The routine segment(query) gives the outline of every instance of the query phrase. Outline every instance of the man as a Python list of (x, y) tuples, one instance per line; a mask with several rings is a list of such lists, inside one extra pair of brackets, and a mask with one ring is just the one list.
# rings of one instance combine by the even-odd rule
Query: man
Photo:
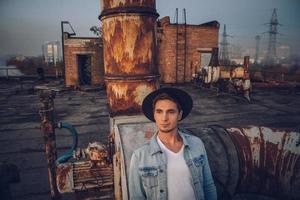
[(212, 177), (205, 149), (201, 140), (197, 137), (186, 134), (184, 130), (178, 129), (178, 121), (183, 120), (191, 111), (193, 104), (191, 97), (184, 91), (174, 88), (162, 88), (151, 93), (143, 100), (142, 109), (147, 118), (156, 123), (158, 131), (149, 142), (134, 152), (131, 159), (129, 177), (129, 194), (131, 200), (138, 199), (149, 199), (154, 200), (158, 199), (167, 200), (192, 200), (196, 199), (215, 200), (217, 199), (216, 189)]

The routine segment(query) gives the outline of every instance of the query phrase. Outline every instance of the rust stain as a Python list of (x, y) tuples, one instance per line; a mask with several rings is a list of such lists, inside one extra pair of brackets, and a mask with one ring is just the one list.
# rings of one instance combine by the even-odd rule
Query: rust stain
[(57, 175), (57, 181), (58, 187), (60, 191), (66, 191), (70, 189), (72, 189), (67, 187), (69, 184), (69, 176), (68, 178), (70, 171), (71, 173), (72, 169), (71, 165), (59, 165), (61, 166), (57, 167), (56, 171)]
[[(300, 149), (296, 145), (297, 138), (300, 138), (300, 133), (289, 131), (289, 132), (277, 129), (272, 129), (264, 127), (257, 127), (253, 126), (246, 128), (233, 128), (227, 129), (231, 136), (237, 148), (241, 162), (241, 171), (240, 180), (238, 188), (240, 192), (263, 192), (271, 196), (295, 196), (300, 195), (300, 193), (295, 189), (300, 187), (300, 168), (299, 163)], [(299, 177), (297, 179), (295, 182), (295, 177)]]
[(76, 179), (79, 180), (85, 179), (87, 177), (91, 177), (91, 173), (89, 168), (88, 170), (81, 170), (76, 172)]
[(155, 89), (157, 89), (152, 86), (154, 85), (149, 86), (151, 85), (142, 84), (140, 86), (139, 84), (133, 92), (133, 96), (135, 97), (134, 102), (135, 102), (139, 105), (141, 106), (143, 101), (145, 97)]
[(155, 0), (122, 0), (102, 0), (102, 4), (104, 9), (106, 9), (118, 7), (129, 7), (136, 6), (151, 7), (155, 7)]
[[(157, 15), (155, 7), (155, 0), (103, 0), (103, 10), (100, 16), (103, 26), (103, 42), (104, 58), (105, 74), (110, 116), (126, 114), (124, 115), (136, 114), (141, 112), (141, 106), (143, 98), (150, 92), (157, 89), (158, 81), (155, 51), (155, 27)], [(150, 76), (152, 78), (146, 78)]]
[(113, 115), (120, 114), (128, 114), (137, 113), (141, 112), (141, 105), (144, 98), (147, 94), (156, 89), (157, 89), (157, 80), (153, 79), (148, 82), (142, 81), (144, 80), (128, 81), (124, 80), (122, 81), (108, 82), (107, 85), (108, 100), (110, 109), (110, 113)]
[(56, 151), (55, 131), (54, 120), (54, 104), (55, 92), (53, 91), (43, 91), (39, 93), (40, 103), (40, 107), (39, 112), (41, 119), (41, 131), (42, 129), (45, 145), (45, 153), (47, 161), (48, 167), (48, 175), (50, 187), (51, 198), (53, 199), (57, 199), (60, 197), (59, 193), (57, 189), (56, 179), (55, 164), (56, 156), (57, 158)]
[(113, 17), (103, 20), (103, 32), (106, 32), (103, 36), (104, 44), (104, 49), (105, 65), (106, 75), (114, 74), (115, 75), (146, 74), (151, 73), (154, 68), (154, 61), (153, 52), (155, 51), (153, 37), (154, 39), (154, 28), (155, 18), (147, 16), (123, 16), (119, 17)]

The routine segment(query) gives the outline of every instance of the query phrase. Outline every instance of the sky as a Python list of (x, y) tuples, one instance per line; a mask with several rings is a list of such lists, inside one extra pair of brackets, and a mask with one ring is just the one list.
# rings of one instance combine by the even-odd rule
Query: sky
[[(187, 14), (187, 24), (199, 24), (214, 20), (216, 20), (221, 24), (220, 31), (220, 36), (223, 30), (223, 25), (226, 24), (227, 33), (232, 36), (228, 38), (230, 44), (234, 46), (241, 46), (247, 48), (255, 48), (255, 35), (261, 35), (261, 49), (266, 49), (268, 42), (268, 33), (269, 27), (267, 23), (270, 21), (273, 9), (276, 8), (279, 22), (281, 24), (278, 28), (279, 36), (278, 34), (277, 45), (289, 45), (294, 53), (300, 55), (300, 0), (184, 0), (156, 0), (156, 8), (161, 17), (166, 16), (170, 16), (171, 22), (174, 22), (175, 10), (179, 8), (179, 22), (182, 22), (182, 11), (185, 7)], [(42, 45), (48, 41), (52, 41), (61, 40), (61, 34), (60, 21), (69, 21), (75, 30), (77, 36), (84, 37), (95, 36), (89, 30), (91, 26), (99, 26), (101, 22), (98, 17), (101, 12), (100, 0), (0, 0), (0, 56), (20, 54), (27, 56), (36, 56), (42, 54)]]

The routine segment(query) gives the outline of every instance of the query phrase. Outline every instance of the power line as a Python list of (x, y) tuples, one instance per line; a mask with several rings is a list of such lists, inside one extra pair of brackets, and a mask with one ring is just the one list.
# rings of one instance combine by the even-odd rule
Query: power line
[(268, 49), (266, 59), (266, 64), (271, 65), (273, 65), (275, 62), (277, 58), (276, 52), (277, 34), (278, 34), (277, 27), (279, 25), (277, 17), (277, 11), (274, 7), (271, 19), (269, 25), (269, 29), (268, 34), (269, 32), (269, 38)]
[(227, 39), (230, 35), (227, 34), (226, 29), (226, 24), (224, 24), (224, 29), (222, 35), (222, 40), (220, 44), (221, 48), (220, 49), (220, 64), (226, 66), (230, 65), (229, 52), (228, 48), (229, 44), (229, 43)]

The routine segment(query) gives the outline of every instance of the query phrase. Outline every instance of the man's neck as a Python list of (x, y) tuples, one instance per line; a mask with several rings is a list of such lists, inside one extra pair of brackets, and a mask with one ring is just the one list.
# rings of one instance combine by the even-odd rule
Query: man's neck
[(170, 132), (163, 132), (159, 131), (158, 134), (159, 139), (166, 145), (168, 146), (172, 146), (180, 144), (181, 147), (182, 142), (182, 138), (180, 136), (178, 132), (178, 129), (177, 128), (175, 129)]

